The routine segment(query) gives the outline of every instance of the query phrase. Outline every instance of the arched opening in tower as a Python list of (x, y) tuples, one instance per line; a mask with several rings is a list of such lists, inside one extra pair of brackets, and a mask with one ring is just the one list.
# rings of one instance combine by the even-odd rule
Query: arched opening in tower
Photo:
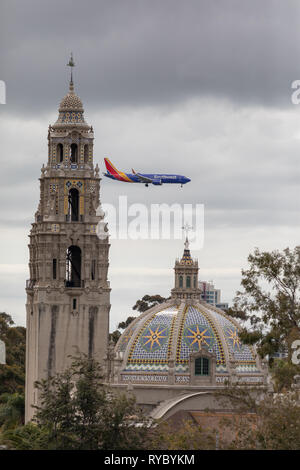
[(81, 287), (81, 250), (78, 246), (72, 245), (67, 249), (66, 264), (66, 287)]
[(78, 159), (77, 160), (78, 154), (78, 147), (76, 143), (72, 143), (71, 146), (71, 150), (70, 157), (71, 163), (77, 163)]
[(89, 155), (89, 149), (87, 143), (84, 147), (84, 162), (87, 163), (88, 163)]
[(60, 164), (61, 163), (63, 162), (63, 146), (60, 142), (57, 146), (57, 160)]
[(69, 214), (72, 222), (73, 221), (78, 221), (79, 219), (79, 193), (77, 189), (76, 188), (72, 188), (69, 192), (69, 198), (68, 196), (69, 206)]

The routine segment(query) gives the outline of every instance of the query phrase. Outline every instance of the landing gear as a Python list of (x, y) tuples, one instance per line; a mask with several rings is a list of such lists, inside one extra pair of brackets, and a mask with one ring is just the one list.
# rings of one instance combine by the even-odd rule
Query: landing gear
[(147, 183), (146, 182), (145, 187), (148, 187), (150, 185)]

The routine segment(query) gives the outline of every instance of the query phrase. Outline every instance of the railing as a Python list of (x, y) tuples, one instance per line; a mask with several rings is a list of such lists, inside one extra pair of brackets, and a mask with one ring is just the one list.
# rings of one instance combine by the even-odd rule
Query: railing
[(84, 280), (79, 280), (73, 281), (65, 280), (64, 283), (66, 288), (84, 288)]
[(77, 220), (72, 220), (72, 216), (70, 214), (66, 214), (65, 217), (66, 222), (83, 222), (84, 220), (84, 216), (81, 214)]

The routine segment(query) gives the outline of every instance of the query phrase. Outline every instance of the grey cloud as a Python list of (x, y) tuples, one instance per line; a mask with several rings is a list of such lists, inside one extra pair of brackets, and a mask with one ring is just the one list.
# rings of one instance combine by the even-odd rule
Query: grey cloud
[(171, 105), (195, 96), (225, 97), (239, 104), (256, 103), (289, 107), (291, 94), (290, 83), (299, 77), (298, 59), (300, 50), (299, 32), (300, 20), (300, 4), (295, 0), (265, 0), (253, 0), (246, 2), (235, 0), (214, 1), (210, 0), (154, 0), (100, 1), (76, 2), (68, 0), (51, 2), (4, 0), (2, 4), (0, 25), (2, 46), (0, 56), (2, 67), (1, 78), (7, 82), (7, 108), (28, 115), (52, 108), (65, 93), (68, 75), (65, 67), (69, 52), (73, 51), (78, 65), (75, 70), (76, 86), (85, 103), (96, 109), (130, 104), (136, 106), (167, 104)]
[[(28, 263), (27, 236), (38, 204), (40, 167), (47, 159), (47, 126), (55, 120), (59, 101), (67, 90), (68, 74), (65, 65), (72, 50), (77, 64), (74, 72), (76, 89), (84, 102), (87, 120), (95, 129), (95, 160), (103, 168), (103, 156), (109, 156), (119, 169), (129, 172), (132, 167), (141, 172), (173, 172), (192, 177), (192, 181), (182, 189), (172, 187), (146, 188), (142, 185), (128, 185), (103, 179), (101, 183), (101, 201), (117, 203), (118, 194), (127, 194), (129, 203), (205, 203), (205, 247), (199, 254), (202, 278), (210, 275), (210, 269), (241, 267), (254, 245), (269, 249), (291, 246), (298, 241), (299, 161), (299, 109), (291, 104), (291, 81), (300, 77), (299, 60), (300, 2), (290, 0), (254, 0), (242, 2), (238, 0), (121, 0), (77, 2), (65, 0), (52, 2), (3, 0), (0, 7), (0, 79), (7, 83), (7, 105), (0, 107), (1, 129), (1, 259), (2, 263)], [(110, 267), (146, 267), (170, 269), (170, 277), (132, 275), (133, 287), (124, 286), (122, 275), (112, 272), (109, 276), (112, 282), (112, 322), (124, 319), (138, 297), (151, 292), (167, 295), (173, 282), (172, 269), (175, 257), (181, 255), (182, 241), (166, 243), (146, 241), (121, 243), (113, 241), (110, 253)], [(7, 307), (20, 319), (24, 314), (24, 276), (4, 275), (2, 285)], [(214, 275), (229, 301), (239, 286), (240, 275), (230, 278), (221, 272)]]

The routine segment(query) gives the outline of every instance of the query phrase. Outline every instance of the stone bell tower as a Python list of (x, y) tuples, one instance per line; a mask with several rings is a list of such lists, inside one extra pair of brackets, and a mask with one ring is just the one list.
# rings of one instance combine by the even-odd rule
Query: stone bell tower
[[(26, 394), (26, 422), (32, 418), (34, 413), (32, 406), (38, 404), (39, 398), (33, 382), (51, 376), (64, 370), (70, 363), (69, 355), (73, 356), (80, 352), (92, 356), (100, 361), (106, 356), (108, 337), (110, 301), (110, 288), (107, 280), (109, 243), (99, 199), (100, 181), (98, 164), (94, 168), (93, 157), (94, 129), (85, 122), (83, 105), (79, 97), (75, 94), (72, 73), (68, 92), (60, 103), (58, 120), (48, 129), (48, 163), (41, 168), (40, 187), (40, 201), (30, 233), (29, 254), (30, 279), (26, 283), (27, 301)], [(69, 64), (71, 71), (74, 64), (72, 55)], [(98, 237), (99, 225), (104, 235)]]

